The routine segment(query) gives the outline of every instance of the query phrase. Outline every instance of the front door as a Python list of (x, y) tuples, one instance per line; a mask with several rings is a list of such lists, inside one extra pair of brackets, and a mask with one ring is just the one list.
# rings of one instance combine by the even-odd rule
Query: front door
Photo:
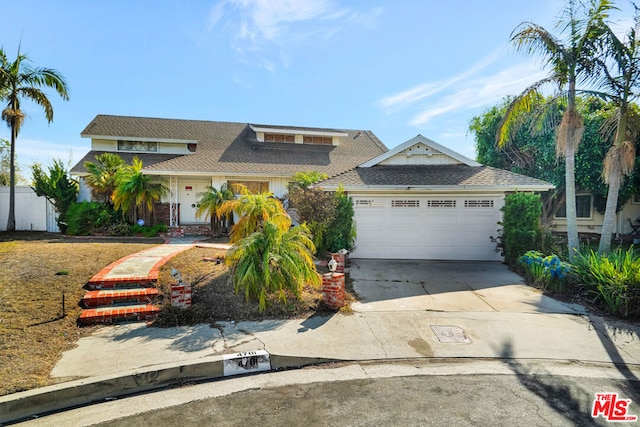
[(206, 192), (207, 188), (210, 184), (206, 183), (190, 182), (181, 182), (179, 187), (180, 191), (180, 224), (204, 223), (208, 223), (209, 219), (206, 216), (196, 217), (196, 211), (199, 205), (199, 200), (202, 198), (201, 193)]

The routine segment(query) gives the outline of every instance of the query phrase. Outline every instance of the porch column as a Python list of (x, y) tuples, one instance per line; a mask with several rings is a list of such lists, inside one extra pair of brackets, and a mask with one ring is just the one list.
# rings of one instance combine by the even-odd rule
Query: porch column
[(172, 227), (178, 226), (178, 178), (175, 176), (169, 176), (169, 205), (170, 215), (169, 222), (170, 222), (169, 226)]

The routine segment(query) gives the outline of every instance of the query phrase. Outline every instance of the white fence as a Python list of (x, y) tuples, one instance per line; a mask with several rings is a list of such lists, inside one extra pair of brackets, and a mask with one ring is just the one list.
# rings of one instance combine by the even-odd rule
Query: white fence
[[(28, 186), (17, 186), (15, 190), (15, 210), (16, 230), (21, 231), (40, 231), (59, 232), (56, 222), (56, 214), (55, 210), (49, 201), (44, 197), (38, 197), (34, 191)], [(5, 186), (0, 186), (0, 231), (6, 231), (9, 211), (9, 187)]]

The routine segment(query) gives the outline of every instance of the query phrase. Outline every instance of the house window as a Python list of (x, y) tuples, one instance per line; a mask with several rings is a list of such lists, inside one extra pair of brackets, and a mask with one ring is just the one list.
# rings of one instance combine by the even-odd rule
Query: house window
[(355, 200), (355, 206), (358, 207), (368, 207), (375, 208), (384, 207), (384, 204), (385, 205), (383, 200), (368, 200), (358, 199), (360, 200)]
[(392, 200), (392, 207), (411, 207), (415, 208), (420, 206), (419, 201), (420, 200)]
[(428, 200), (427, 203), (427, 207), (432, 208), (455, 208), (456, 206), (456, 200)]
[(265, 133), (264, 137), (264, 141), (267, 142), (295, 143), (295, 136), (290, 134), (281, 134)]
[(633, 199), (633, 204), (640, 204), (640, 194), (634, 194)]
[(331, 145), (332, 143), (332, 138), (330, 137), (314, 136), (304, 136), (303, 139), (303, 143), (308, 144), (322, 144)]
[(230, 189), (236, 194), (240, 194), (240, 190), (239, 185), (243, 185), (247, 188), (250, 193), (257, 194), (263, 193), (269, 191), (269, 182), (257, 181), (228, 181), (227, 184)]
[(492, 200), (465, 200), (465, 205), (464, 203), (465, 208), (493, 208), (494, 206), (494, 201)]
[[(578, 219), (590, 219), (591, 217), (592, 198), (591, 195), (576, 195), (576, 211)], [(562, 203), (559, 207), (557, 211), (555, 216), (558, 218), (566, 218), (566, 203)]]
[(130, 151), (153, 152), (158, 152), (158, 143), (156, 142), (132, 141), (128, 140), (118, 140), (117, 145), (118, 151)]

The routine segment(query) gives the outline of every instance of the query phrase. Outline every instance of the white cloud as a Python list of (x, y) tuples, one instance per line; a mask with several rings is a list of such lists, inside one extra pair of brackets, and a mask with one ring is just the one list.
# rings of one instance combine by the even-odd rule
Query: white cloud
[(410, 106), (416, 102), (429, 97), (443, 91), (449, 87), (457, 83), (462, 82), (473, 76), (492, 63), (503, 54), (504, 48), (496, 50), (468, 69), (456, 75), (442, 81), (423, 83), (402, 92), (388, 96), (380, 100), (378, 104), (387, 110), (387, 112), (392, 112)]
[[(466, 77), (460, 80), (457, 75), (446, 87), (441, 90), (433, 90), (429, 93), (425, 92), (419, 99), (430, 98), (429, 106), (413, 116), (409, 122), (413, 126), (419, 127), (427, 124), (436, 118), (442, 115), (474, 110), (481, 107), (493, 104), (508, 95), (517, 95), (530, 84), (544, 77), (545, 73), (534, 62), (519, 64), (490, 75), (471, 78), (473, 73), (467, 72), (460, 74)], [(445, 89), (449, 89), (440, 97), (433, 96)], [(431, 82), (424, 85), (436, 85)]]
[[(234, 51), (241, 55), (251, 52), (254, 58), (257, 52), (275, 48), (281, 50), (297, 46), (304, 46), (308, 40), (330, 39), (345, 27), (345, 23), (355, 24), (362, 28), (375, 28), (378, 17), (382, 12), (381, 7), (362, 11), (339, 7), (334, 0), (221, 0), (210, 9), (207, 25), (208, 32), (216, 31), (230, 37), (231, 47)], [(273, 68), (258, 64), (258, 66), (272, 70)], [(271, 58), (275, 55), (268, 53)]]

